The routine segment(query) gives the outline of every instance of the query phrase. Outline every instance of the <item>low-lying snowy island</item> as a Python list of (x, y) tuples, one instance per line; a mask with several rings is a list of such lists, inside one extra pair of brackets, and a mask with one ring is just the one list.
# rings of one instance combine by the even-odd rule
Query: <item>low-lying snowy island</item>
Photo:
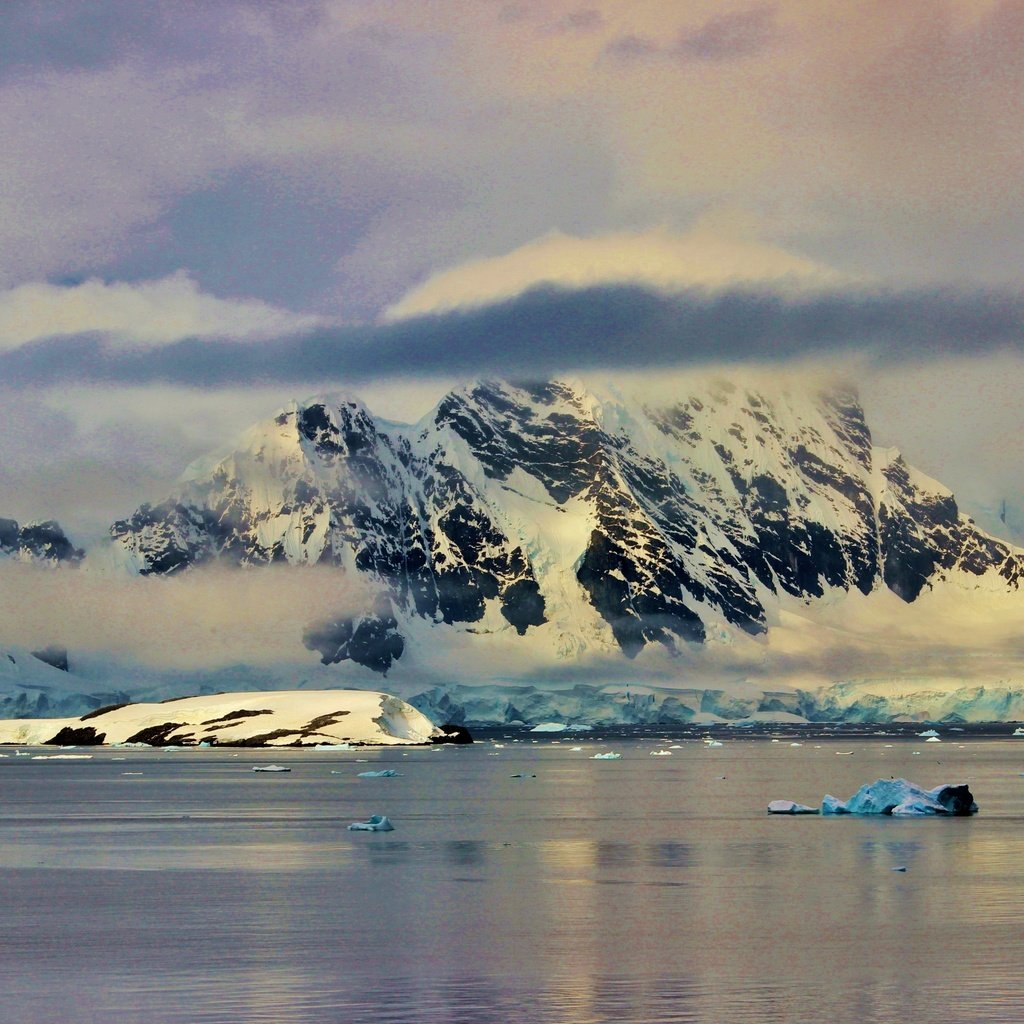
[(100, 708), (78, 718), (52, 719), (20, 719), (0, 721), (0, 744), (85, 746), (91, 745), (141, 744), (153, 746), (319, 746), (345, 743), (359, 745), (392, 745), (471, 741), (465, 730), (437, 726), (407, 702), (382, 692), (355, 690), (303, 690), (235, 693), (185, 697), (156, 703), (131, 703)]

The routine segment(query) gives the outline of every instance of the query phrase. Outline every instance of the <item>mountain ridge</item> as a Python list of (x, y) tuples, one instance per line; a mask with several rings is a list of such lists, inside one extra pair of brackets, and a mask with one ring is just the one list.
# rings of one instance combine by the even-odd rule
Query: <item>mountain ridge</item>
[(362, 614), (332, 615), (330, 608), (306, 630), (305, 643), (327, 663), (352, 661), (384, 674), (407, 653), (416, 620), (476, 635), (512, 630), (528, 647), (539, 634), (555, 659), (571, 659), (589, 648), (617, 649), (628, 661), (653, 644), (673, 655), (724, 630), (761, 637), (784, 596), (814, 602), (836, 591), (869, 594), (884, 587), (908, 604), (944, 581), (985, 579), (1016, 592), (1024, 569), (1024, 553), (978, 529), (947, 489), (906, 464), (897, 450), (876, 448), (855, 392), (842, 385), (819, 391), (705, 380), (669, 401), (555, 380), (536, 383), (479, 381), (451, 391), (419, 423), (398, 424), (380, 419), (352, 395), (291, 403), (246, 432), (237, 448), (223, 458), (193, 465), (175, 495), (159, 505), (145, 505), (110, 528), (114, 545), (137, 572), (160, 576), (215, 562), (239, 565), (330, 565), (369, 588)]

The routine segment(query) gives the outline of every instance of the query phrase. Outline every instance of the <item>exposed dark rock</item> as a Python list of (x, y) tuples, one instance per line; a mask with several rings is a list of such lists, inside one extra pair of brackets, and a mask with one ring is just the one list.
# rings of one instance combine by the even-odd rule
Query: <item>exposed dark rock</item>
[(89, 726), (79, 727), (65, 726), (51, 739), (44, 741), (44, 745), (71, 746), (79, 746), (102, 745), (105, 739), (105, 733), (97, 733), (96, 729)]
[[(142, 743), (157, 747), (171, 745), (171, 736), (179, 729), (185, 727), (185, 723), (168, 722), (144, 728), (129, 737), (125, 742), (132, 743)], [(183, 742), (179, 737), (172, 742), (177, 745)]]
[(474, 741), (468, 729), (463, 725), (455, 723), (448, 723), (439, 727), (444, 735), (432, 737), (431, 742), (435, 744), (445, 743), (456, 744), (472, 744)]
[(306, 648), (320, 652), (323, 665), (351, 660), (384, 675), (404, 651), (404, 639), (399, 631), (390, 601), (385, 594), (377, 599), (374, 615), (330, 620), (307, 630), (303, 638)]
[(44, 663), (65, 672), (69, 671), (68, 653), (66, 647), (55, 645), (51, 645), (31, 652), (32, 656)]
[(240, 709), (240, 710), (229, 712), (222, 716), (202, 723), (203, 726), (207, 726), (222, 723), (228, 724), (248, 718), (275, 713), (270, 709), (256, 710)]
[(80, 721), (90, 720), (131, 705), (133, 702), (127, 701), (101, 707), (82, 715)]
[(58, 523), (52, 520), (19, 526), (17, 521), (5, 518), (0, 520), (0, 554), (7, 554), (55, 563), (77, 564), (84, 556), (84, 550), (75, 548)]

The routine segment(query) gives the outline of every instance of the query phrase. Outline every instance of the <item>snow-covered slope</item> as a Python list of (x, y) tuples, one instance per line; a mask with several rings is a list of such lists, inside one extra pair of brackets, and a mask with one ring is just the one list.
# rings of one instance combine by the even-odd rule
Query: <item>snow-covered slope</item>
[(98, 680), (86, 680), (76, 674), (57, 668), (22, 647), (0, 646), (0, 716), (21, 717), (30, 715), (45, 716), (73, 714), (96, 707), (101, 703), (109, 703), (130, 699), (122, 689), (110, 686), (106, 678)]
[(936, 588), (954, 588), (969, 604), (976, 589), (1016, 594), (1024, 568), (1022, 552), (979, 531), (946, 489), (905, 464), (897, 451), (876, 448), (854, 393), (716, 380), (699, 382), (667, 400), (554, 380), (531, 385), (484, 381), (452, 392), (421, 422), (409, 427), (379, 420), (351, 397), (295, 402), (245, 435), (233, 453), (192, 467), (177, 494), (158, 506), (145, 505), (110, 531), (121, 560), (143, 574), (167, 574), (210, 563), (328, 565), (366, 586), (367, 597), (355, 615), (327, 607), (306, 609), (306, 644), (330, 664), (348, 661), (382, 672), (438, 649), (487, 651), (531, 669), (539, 664), (573, 664), (596, 654), (631, 659), (651, 649), (677, 656), (704, 642), (769, 636), (790, 606), (833, 603), (845, 595), (891, 593), (907, 605)]
[(0, 743), (78, 745), (141, 743), (157, 746), (172, 745), (308, 746), (350, 743), (385, 745), (416, 744), (444, 741), (444, 733), (416, 709), (394, 696), (372, 691), (335, 690), (331, 691), (284, 691), (187, 697), (155, 704), (120, 704), (96, 710), (79, 718), (0, 721)]

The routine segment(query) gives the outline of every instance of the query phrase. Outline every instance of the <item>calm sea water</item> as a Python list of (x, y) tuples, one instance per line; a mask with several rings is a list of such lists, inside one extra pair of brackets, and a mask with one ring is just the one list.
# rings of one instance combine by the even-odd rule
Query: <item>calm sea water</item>
[[(603, 742), (565, 740), (367, 752), (96, 751), (90, 761), (0, 759), (0, 1016), (10, 1022), (269, 1022), (603, 1022), (607, 1021), (914, 1022), (1021, 1021), (1024, 1007), (1024, 741), (949, 737), (941, 745), (888, 737), (734, 741), (714, 750), (691, 738), (666, 757), (649, 756), (664, 745), (646, 737)], [(967, 780), (982, 810), (973, 819), (927, 820), (767, 817), (764, 805), (774, 797), (818, 803), (826, 791), (845, 798), (866, 782), (894, 774), (928, 785)], [(375, 812), (389, 814), (397, 829), (387, 834), (349, 833), (346, 824)], [(397, 767), (401, 778), (362, 780), (358, 770)], [(273, 761), (291, 766), (289, 774), (253, 774), (251, 765)], [(623, 753), (618, 761), (594, 761), (588, 755), (611, 748)]]

